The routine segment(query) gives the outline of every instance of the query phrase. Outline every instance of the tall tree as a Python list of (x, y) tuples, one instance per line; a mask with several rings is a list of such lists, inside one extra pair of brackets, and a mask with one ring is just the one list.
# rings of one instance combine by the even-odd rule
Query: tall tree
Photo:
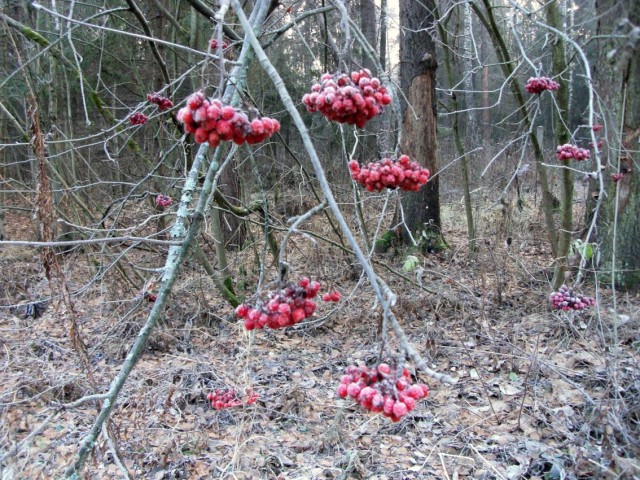
[[(434, 174), (438, 172), (438, 163), (436, 129), (436, 97), (435, 90), (437, 62), (435, 44), (432, 36), (435, 19), (434, 13), (436, 9), (434, 0), (418, 2), (411, 0), (400, 0), (400, 21), (401, 25), (400, 46), (400, 71), (401, 87), (407, 100), (402, 104), (403, 124), (402, 151), (412, 159), (420, 162)], [(405, 243), (410, 241), (410, 235), (420, 242), (422, 248), (429, 251), (441, 250), (446, 246), (440, 230), (439, 180), (437, 176), (429, 181), (420, 191), (406, 194), (402, 200), (406, 226), (402, 234)]]
[[(564, 283), (567, 266), (567, 258), (571, 244), (573, 228), (573, 208), (574, 184), (573, 171), (569, 168), (562, 168), (562, 190), (563, 194), (561, 208), (561, 228), (558, 234), (558, 248), (553, 280), (553, 287), (556, 291)], [(553, 126), (557, 145), (564, 145), (570, 141), (570, 133), (567, 126), (569, 107), (569, 92), (570, 82), (566, 81), (564, 77), (568, 77), (568, 67), (565, 55), (565, 43), (563, 37), (559, 36), (551, 42), (552, 70), (561, 88), (555, 94), (555, 103), (558, 109)], [(554, 2), (549, 2), (545, 8), (546, 20), (551, 27), (559, 31), (563, 31), (563, 20), (558, 5)]]
[(616, 183), (610, 181), (598, 221), (603, 264), (604, 269), (614, 273), (616, 284), (627, 286), (640, 285), (640, 221), (640, 178), (633, 167), (640, 159), (640, 37), (637, 32), (640, 21), (640, 3), (611, 0), (599, 0), (596, 4), (598, 21), (599, 48), (594, 77), (598, 91), (605, 105), (610, 106), (611, 117), (607, 119), (607, 130), (616, 132), (616, 137), (621, 139), (620, 144), (613, 143), (608, 164), (613, 165), (614, 169), (608, 168), (607, 173), (623, 173), (622, 179)]
[[(374, 49), (377, 47), (376, 8), (374, 0), (360, 0), (360, 28), (364, 37), (367, 41)], [(374, 161), (377, 156), (377, 137), (376, 132), (379, 131), (381, 123), (378, 119), (372, 119), (366, 126), (366, 132), (363, 139), (363, 159), (370, 159)], [(374, 61), (364, 52), (362, 60), (363, 67), (367, 68), (375, 74), (377, 69)]]

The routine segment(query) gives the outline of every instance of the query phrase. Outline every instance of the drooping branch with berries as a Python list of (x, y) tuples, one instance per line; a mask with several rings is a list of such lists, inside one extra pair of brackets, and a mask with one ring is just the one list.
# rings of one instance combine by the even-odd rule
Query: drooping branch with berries
[[(171, 247), (166, 259), (161, 282), (156, 299), (147, 318), (118, 373), (112, 381), (106, 394), (104, 403), (91, 428), (82, 440), (77, 454), (65, 472), (65, 478), (76, 479), (80, 474), (97, 438), (115, 405), (116, 400), (131, 372), (145, 349), (146, 342), (161, 316), (178, 275), (179, 269), (187, 255), (201, 227), (219, 166), (220, 148), (216, 149), (214, 157), (210, 162), (200, 193), (196, 207), (191, 211), (190, 206), (195, 196), (200, 170), (210, 147), (203, 143), (197, 153), (185, 182), (176, 215), (176, 220), (170, 234), (171, 240), (182, 240), (181, 245)], [(246, 78), (246, 71), (253, 58), (252, 47), (246, 38), (237, 63), (230, 75), (234, 80), (226, 89), (222, 98), (226, 102), (231, 102), (237, 88)], [(262, 25), (266, 17), (269, 2), (259, 1), (254, 8), (252, 23), (247, 25), (249, 29), (258, 28)]]
[[(385, 325), (391, 323), (394, 333), (399, 340), (403, 351), (403, 356), (408, 355), (425, 374), (444, 382), (455, 383), (454, 379), (447, 375), (432, 371), (410, 343), (392, 311), (395, 305), (396, 297), (386, 284), (376, 274), (371, 263), (360, 247), (339, 208), (326, 178), (317, 153), (304, 123), (279, 74), (268, 58), (255, 35), (248, 28), (249, 24), (238, 1), (230, 0), (239, 20), (247, 32), (247, 36), (255, 50), (257, 58), (265, 72), (273, 82), (283, 104), (289, 113), (300, 134), (328, 206), (334, 215), (364, 272), (367, 277), (381, 307)], [(285, 295), (284, 303), (281, 295), (276, 295), (275, 300), (271, 306), (263, 304), (258, 310), (254, 305), (251, 324), (257, 322), (266, 325), (270, 322), (274, 323), (273, 317), (283, 315), (282, 322), (289, 321), (286, 317), (289, 313), (291, 301), (296, 302), (295, 290), (289, 290), (290, 295)], [(340, 120), (363, 124), (358, 119), (359, 108), (354, 101), (353, 106), (349, 103), (345, 110), (343, 102), (341, 107), (344, 111), (335, 112)], [(355, 81), (353, 77), (339, 77), (335, 87), (331, 84), (324, 86), (335, 89), (348, 86), (349, 81)], [(348, 96), (350, 101), (359, 91), (341, 91), (343, 101)], [(250, 307), (241, 309), (240, 313), (247, 316), (252, 309)], [(326, 94), (336, 95), (337, 91), (324, 92), (324, 104), (327, 104)], [(399, 405), (396, 413), (406, 413)], [(335, 96), (329, 99), (335, 102), (339, 97)], [(327, 76), (326, 81), (333, 80), (333, 76)], [(362, 112), (360, 118), (366, 118), (366, 114)], [(311, 93), (319, 93), (324, 89), (321, 84), (320, 91)], [(306, 101), (311, 103), (311, 94)], [(318, 105), (317, 95), (314, 105)]]

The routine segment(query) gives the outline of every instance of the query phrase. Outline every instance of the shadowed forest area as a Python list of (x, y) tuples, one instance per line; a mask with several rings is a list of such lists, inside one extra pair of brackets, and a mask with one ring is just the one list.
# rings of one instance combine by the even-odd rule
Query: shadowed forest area
[(485, 479), (640, 479), (640, 298), (640, 179), (640, 3), (621, 0), (290, 0), (188, 0), (46, 1), (0, 1), (0, 326), (0, 479), (7, 479)]

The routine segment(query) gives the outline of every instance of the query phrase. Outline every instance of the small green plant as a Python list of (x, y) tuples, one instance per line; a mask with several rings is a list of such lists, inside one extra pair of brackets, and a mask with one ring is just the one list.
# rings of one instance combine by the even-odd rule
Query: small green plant
[(416, 269), (420, 264), (419, 260), (416, 256), (412, 255), (408, 255), (406, 258), (402, 268), (406, 272), (410, 272)]
[(590, 261), (594, 257), (596, 245), (592, 243), (584, 242), (580, 239), (576, 239), (573, 243), (571, 249), (572, 247), (572, 253), (581, 257), (584, 257), (586, 261)]

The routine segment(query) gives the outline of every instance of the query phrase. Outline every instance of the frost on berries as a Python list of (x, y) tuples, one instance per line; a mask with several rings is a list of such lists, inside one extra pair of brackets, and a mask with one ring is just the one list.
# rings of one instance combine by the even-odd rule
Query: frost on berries
[(430, 174), (429, 170), (423, 167), (417, 162), (411, 161), (407, 155), (402, 155), (397, 159), (384, 158), (377, 162), (371, 162), (366, 165), (361, 167), (357, 160), (350, 160), (349, 167), (353, 179), (362, 185), (369, 191), (380, 191), (385, 188), (393, 189), (398, 188), (407, 191), (417, 191), (429, 180)]
[(582, 310), (588, 307), (595, 306), (596, 302), (594, 298), (585, 296), (581, 294), (576, 293), (570, 288), (563, 284), (558, 291), (551, 293), (550, 298), (552, 309), (565, 311), (578, 310)]
[(237, 307), (235, 311), (238, 316), (244, 320), (244, 325), (247, 330), (270, 328), (276, 329), (294, 325), (313, 315), (316, 309), (316, 304), (312, 299), (316, 297), (320, 289), (320, 283), (316, 281), (310, 281), (307, 277), (303, 277), (297, 285), (290, 284), (277, 291), (270, 292), (265, 299), (259, 299), (253, 306), (245, 303)]
[[(217, 39), (212, 39), (210, 43), (210, 47), (213, 51), (214, 50), (218, 48), (218, 43)], [(222, 40), (221, 47), (223, 50), (228, 48), (228, 44)]]
[(147, 96), (147, 101), (154, 104), (158, 105), (158, 109), (161, 111), (165, 111), (170, 109), (173, 107), (173, 103), (168, 98), (164, 97), (157, 93), (148, 93)]
[(392, 100), (386, 88), (382, 86), (379, 79), (371, 76), (371, 72), (367, 68), (350, 74), (340, 73), (333, 74), (325, 73), (321, 78), (321, 83), (317, 83), (312, 86), (311, 93), (307, 93), (303, 96), (302, 101), (309, 112), (320, 112), (330, 120), (340, 123), (355, 125), (359, 128), (363, 128), (368, 120), (382, 113), (384, 106), (389, 105)]
[(172, 205), (173, 201), (171, 197), (166, 195), (160, 194), (156, 197), (155, 202), (157, 207), (160, 208), (165, 208)]
[(323, 295), (322, 299), (326, 302), (339, 302), (341, 299), (341, 294), (339, 291), (335, 290), (334, 291), (328, 292)]
[(259, 397), (251, 388), (245, 389), (245, 400), (238, 396), (237, 391), (234, 389), (215, 390), (207, 395), (207, 399), (216, 410), (220, 410), (244, 405), (250, 405), (256, 402)]
[(528, 93), (535, 94), (539, 94), (546, 90), (555, 91), (559, 89), (559, 84), (553, 80), (547, 77), (530, 77), (525, 85), (525, 89)]
[(622, 173), (615, 173), (611, 175), (613, 182), (616, 183), (621, 180), (624, 176), (624, 174)]
[(148, 117), (144, 114), (140, 112), (136, 112), (130, 116), (129, 120), (132, 125), (142, 125), (146, 123), (148, 121)]
[(214, 148), (224, 141), (232, 141), (239, 145), (244, 143), (253, 144), (262, 142), (280, 130), (280, 123), (275, 119), (260, 116), (256, 113), (252, 119), (244, 112), (229, 105), (223, 104), (219, 99), (207, 99), (201, 91), (191, 95), (187, 100), (187, 105), (179, 110), (176, 117), (184, 126), (187, 133), (193, 134), (196, 143), (208, 143), (210, 147)]
[(423, 384), (413, 383), (409, 371), (405, 368), (399, 378), (396, 375), (396, 369), (383, 362), (370, 370), (366, 367), (348, 366), (337, 389), (337, 393), (340, 398), (352, 397), (366, 409), (372, 412), (380, 412), (385, 416), (396, 422), (415, 408), (417, 401), (427, 397), (429, 390), (427, 386)]
[(556, 153), (558, 160), (567, 160), (574, 159), (578, 161), (589, 159), (591, 156), (589, 151), (585, 149), (580, 148), (575, 145), (569, 144), (565, 144), (557, 147)]

